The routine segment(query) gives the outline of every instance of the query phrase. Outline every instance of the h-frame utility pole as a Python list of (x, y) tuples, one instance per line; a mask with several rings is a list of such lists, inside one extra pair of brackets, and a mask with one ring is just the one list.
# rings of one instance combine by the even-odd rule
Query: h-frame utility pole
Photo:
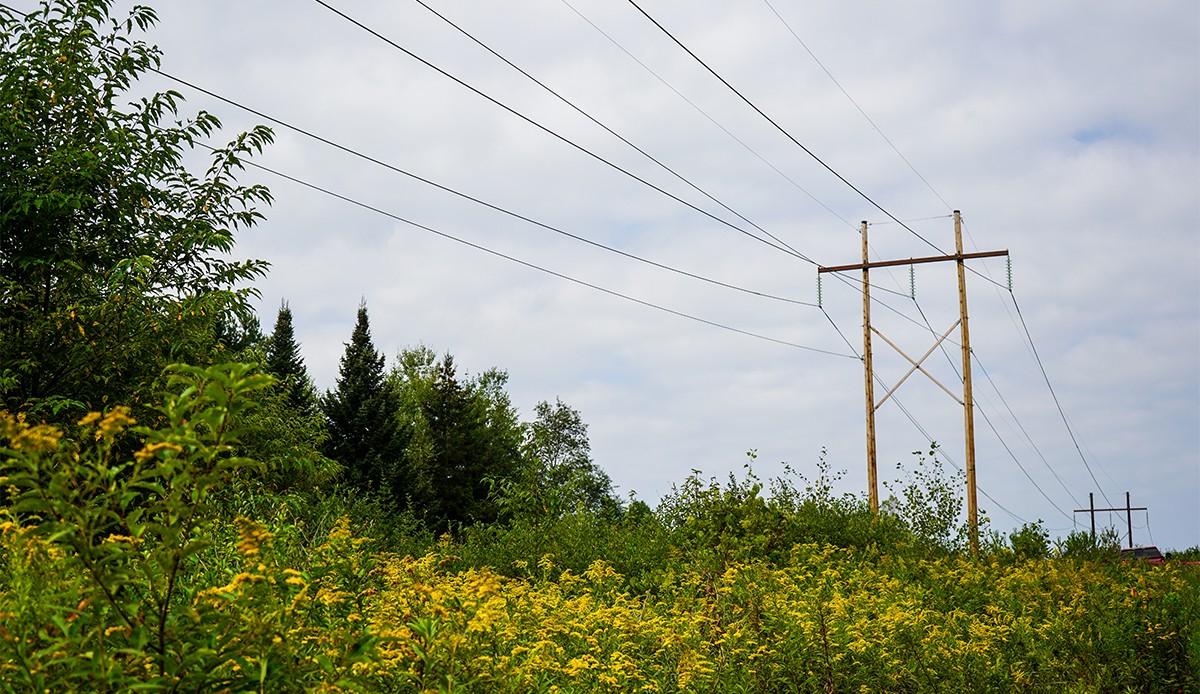
[(1130, 492), (1126, 491), (1126, 506), (1122, 508), (1096, 508), (1094, 505), (1094, 493), (1089, 493), (1089, 509), (1075, 509), (1073, 513), (1089, 513), (1091, 517), (1091, 537), (1095, 540), (1096, 532), (1095, 515), (1099, 512), (1110, 512), (1125, 511), (1127, 516), (1127, 528), (1129, 548), (1133, 548), (1132, 523), (1132, 511), (1137, 510), (1143, 511), (1148, 510), (1147, 507), (1131, 507), (1130, 500)]
[[(968, 253), (963, 253), (961, 215), (956, 209), (953, 213), (955, 240), (955, 254), (949, 255), (870, 262), (868, 256), (867, 221), (862, 221), (862, 264), (818, 267), (818, 273), (862, 270), (862, 283), (864, 326), (864, 371), (866, 406), (867, 471), (869, 500), (872, 513), (877, 514), (879, 505), (878, 494), (875, 424), (875, 412), (913, 372), (919, 370), (963, 406), (966, 453), (967, 499), (971, 552), (978, 553), (978, 524), (973, 405), (965, 268), (964, 261), (969, 259), (1008, 256), (1008, 250)], [(873, 268), (920, 264), (955, 260), (957, 266), (960, 319), (948, 329), (920, 359), (914, 360), (871, 325), (869, 270)], [(932, 376), (921, 364), (951, 333), (955, 327), (959, 327), (962, 349), (963, 395), (961, 399)], [(874, 399), (872, 352), (872, 333), (877, 334), (913, 366), (878, 403)]]

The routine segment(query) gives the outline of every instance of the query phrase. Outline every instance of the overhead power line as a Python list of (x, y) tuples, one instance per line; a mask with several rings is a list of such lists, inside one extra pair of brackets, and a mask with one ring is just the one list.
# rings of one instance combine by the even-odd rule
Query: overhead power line
[(154, 72), (179, 84), (323, 144), (371, 163), (505, 215), (606, 251), (671, 272), (711, 284), (748, 294), (798, 305), (817, 307), (812, 303), (744, 288), (683, 270), (620, 250), (510, 210), (419, 175), (349, 147), (212, 91), (156, 68), (149, 68)]
[(1035, 443), (1000, 391), (997, 385), (976, 354), (975, 363), (996, 392), (1013, 420), (1017, 425), (1026, 440), (1076, 506), (1082, 505), (1068, 487)]
[[(900, 401), (897, 396), (893, 396), (891, 399), (906, 417), (929, 443), (936, 441), (924, 428)], [(1001, 504), (982, 487), (977, 485), (976, 490), (987, 499), (996, 507), (1014, 519), (1022, 523), (1028, 522)], [(963, 467), (957, 462), (943, 449), (939, 447), (938, 452), (960, 472), (964, 472)], [(882, 380), (873, 372), (874, 379), (883, 385)]]
[[(893, 396), (891, 399), (915, 428), (919, 431), (926, 441), (931, 442), (936, 441), (903, 404), (898, 396)], [(982, 487), (977, 486), (977, 491), (994, 504), (999, 509), (1019, 522), (1027, 523), (1027, 521), (1014, 513), (1001, 504), (987, 493)], [(832, 319), (826, 311), (826, 317), (858, 360), (863, 361), (863, 357)], [(943, 456), (962, 473), (964, 469), (950, 456), (943, 449), (939, 449)], [(871, 377), (882, 387), (887, 388), (886, 384), (876, 370), (872, 370)]]
[(817, 263), (795, 249), (777, 236), (766, 230), (709, 193), (681, 174), (620, 134), (544, 83), (502, 55), (475, 36), (422, 0), (414, 0), (419, 4), (447, 24), (488, 52), (586, 118), (672, 175), (743, 221), (769, 237), (797, 256), (813, 264)]
[(1045, 383), (1050, 392), (1056, 407), (1078, 454), (1094, 484), (1110, 506), (1115, 506), (1107, 496), (1092, 470), (1091, 466), (1084, 455), (1074, 431), (1069, 422), (1056, 392), (1051, 383), (1043, 362), (1033, 341), (1032, 337), (1014, 292), (1009, 292), (1022, 327)]
[(1061, 514), (1069, 519), (1074, 517), (1065, 511), (1054, 502), (1034, 479), (1029, 473), (1000, 434), (983, 408), (979, 407), (979, 403), (976, 400), (975, 407), (1010, 457), (1024, 475), (1044, 499), (1056, 510)]
[(628, 2), (685, 52), (788, 139), (834, 176), (874, 207), (915, 236), (937, 251), (944, 253), (940, 248), (900, 220), (822, 159), (790, 133), (723, 77), (645, 10), (634, 0), (628, 0)]
[(917, 169), (841, 84), (824, 64), (801, 38), (791, 25), (768, 0), (763, 0), (766, 5), (835, 85), (863, 117), (924, 184), (949, 210), (953, 208)]
[(567, 0), (559, 0), (596, 31), (637, 64), (742, 147), (779, 175), (794, 187), (851, 229), (856, 229), (855, 225), (843, 217), (784, 172), (748, 144), (719, 122), (711, 115), (636, 56), (628, 49), (584, 14)]
[(363, 23), (322, 0), (313, 1), (352, 24), (447, 78), (497, 106), (584, 154), (675, 201), (719, 223), (775, 249), (811, 263), (811, 260), (775, 242), (757, 235), (735, 224), (713, 214), (687, 201), (588, 149), (498, 100), (418, 55)]
[(695, 316), (606, 288), (535, 264), (475, 243), (411, 220), (296, 177), (248, 160), (242, 163), (331, 197), (452, 241), (546, 274), (628, 301), (682, 318), (746, 336), (797, 349), (855, 360), (854, 356), (804, 345), (756, 333)]

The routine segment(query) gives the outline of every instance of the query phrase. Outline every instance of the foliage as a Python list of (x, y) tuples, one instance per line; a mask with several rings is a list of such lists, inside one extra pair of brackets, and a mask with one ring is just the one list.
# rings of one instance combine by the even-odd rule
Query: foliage
[(276, 383), (257, 394), (257, 407), (243, 415), (239, 421), (244, 430), (241, 439), (241, 454), (260, 462), (255, 476), (272, 495), (289, 492), (310, 493), (330, 487), (342, 474), (342, 466), (322, 453), (328, 439), (325, 419), (319, 412), (299, 410), (293, 406), (290, 386), (286, 381)]
[(1073, 531), (1056, 543), (1056, 551), (1060, 557), (1093, 561), (1115, 561), (1119, 559), (1120, 539), (1116, 531), (1112, 528), (1103, 528), (1097, 536), (1082, 530)]
[(1165, 555), (1168, 560), (1175, 561), (1200, 562), (1200, 546), (1195, 546), (1188, 549), (1168, 551)]
[[(353, 681), (353, 665), (369, 653), (369, 641), (352, 619), (346, 586), (362, 584), (369, 570), (345, 527), (331, 534), (300, 571), (280, 565), (269, 548), (273, 532), (244, 517), (220, 520), (214, 515), (216, 494), (254, 462), (236, 455), (240, 432), (235, 424), (270, 380), (247, 365), (229, 364), (206, 368), (172, 366), (160, 427), (136, 426), (125, 407), (85, 416), (69, 439), (52, 426), (27, 424), (21, 416), (2, 415), (2, 474), (8, 491), (3, 526), (4, 559), (9, 570), (0, 581), (0, 611), (6, 615), (0, 638), (2, 680), (38, 691), (156, 689), (289, 688), (298, 683)], [(123, 457), (121, 442), (132, 437), (142, 446), (133, 456)], [(64, 579), (38, 588), (38, 571)], [(223, 544), (214, 544), (231, 526), (237, 533)]]
[(601, 558), (581, 572), (562, 568), (549, 554), (517, 579), (486, 568), (454, 570), (456, 546), (445, 544), (422, 558), (381, 557), (384, 586), (367, 609), (375, 629), (392, 640), (381, 642), (380, 687), (398, 691), (595, 692), (621, 691), (696, 692), (816, 691), (1183, 691), (1200, 684), (1195, 657), (1186, 651), (1198, 625), (1198, 577), (1172, 568), (1152, 569), (1041, 560), (1012, 565), (949, 557), (912, 561), (871, 550), (848, 550), (827, 545), (799, 545), (779, 567), (755, 561), (730, 563), (722, 573), (680, 570), (650, 595), (623, 590), (624, 577)]
[[(903, 463), (897, 463), (902, 482), (898, 483), (883, 482), (890, 493), (881, 505), (881, 511), (899, 518), (919, 541), (929, 548), (953, 552), (968, 546), (970, 530), (963, 513), (963, 495), (961, 491), (965, 488), (965, 472), (960, 471), (947, 478), (935, 442), (927, 452), (915, 451), (916, 465), (909, 470)], [(981, 537), (988, 535), (988, 521), (985, 513), (979, 512), (978, 529)]]
[(1051, 547), (1049, 534), (1040, 520), (1036, 523), (1026, 523), (1019, 529), (1012, 532), (1009, 536), (1009, 544), (1015, 556), (1019, 559), (1043, 559), (1051, 556)]
[(236, 230), (251, 226), (262, 217), (255, 207), (271, 200), (263, 186), (238, 186), (235, 178), (245, 156), (260, 151), (273, 137), (262, 127), (237, 136), (228, 146), (213, 150), (207, 170), (198, 177), (187, 170), (184, 157), (197, 141), (215, 133), (221, 125), (214, 115), (202, 112), (187, 121), (176, 121), (181, 95), (170, 91), (120, 104), (140, 75), (159, 66), (160, 53), (136, 37), (157, 20), (152, 10), (139, 6), (123, 21), (110, 20), (108, 0), (48, 0), (27, 16), (0, 6), (0, 179), (0, 373), (5, 375), (4, 404), (65, 420), (108, 402), (136, 403), (147, 396), (162, 367), (173, 361), (207, 362), (213, 348), (214, 320), (232, 312), (247, 312), (246, 299), (254, 291), (242, 285), (264, 274), (265, 262), (230, 260)]
[(535, 511), (554, 514), (582, 510), (594, 513), (618, 514), (621, 509), (620, 501), (616, 498), (609, 476), (592, 461), (586, 426), (579, 412), (557, 399), (553, 406), (544, 400), (535, 406), (535, 420), (524, 425), (523, 430), (522, 452), (529, 464), (527, 489), (531, 492), (529, 501)]
[(804, 543), (832, 543), (845, 547), (868, 547), (875, 544), (894, 546), (913, 544), (914, 537), (892, 516), (873, 517), (863, 499), (853, 495), (833, 496), (832, 487), (838, 476), (831, 473), (822, 456), (817, 466), (819, 476), (810, 481), (785, 465), (782, 473), (765, 485), (751, 469), (757, 454), (750, 450), (744, 480), (731, 473), (723, 487), (714, 479), (704, 480), (697, 470), (663, 498), (657, 514), (673, 532), (672, 543), (680, 553), (685, 566), (700, 566), (719, 574), (732, 562), (758, 560), (776, 563), (783, 561), (794, 545)]
[(474, 377), (460, 378), (451, 354), (440, 358), (429, 348), (422, 346), (402, 351), (388, 379), (390, 387), (397, 394), (399, 418), (407, 433), (404, 461), (412, 480), (408, 493), (412, 508), (419, 509), (431, 527), (440, 532), (474, 523), (496, 520), (501, 509), (490, 491), (496, 483), (515, 479), (521, 474), (523, 463), (520, 453), (521, 430), (516, 413), (504, 389), (508, 374), (492, 368)]
[[(924, 543), (884, 517), (863, 527), (857, 544), (794, 541), (857, 517), (862, 499), (835, 496), (823, 461), (813, 482), (791, 472), (764, 485), (752, 473), (721, 486), (694, 475), (654, 514), (635, 504), (621, 518), (582, 512), (473, 525), (460, 538), (435, 541), (411, 515), (386, 528), (373, 502), (331, 497), (308, 505), (239, 484), (251, 463), (234, 455), (246, 407), (268, 390), (267, 380), (243, 366), (176, 370), (161, 427), (132, 427), (123, 409), (87, 417), (71, 435), (6, 414), (4, 474), (11, 498), (0, 529), (0, 680), (20, 689), (81, 690), (170, 689), (554, 692), (923, 691), (933, 689), (984, 691), (1186, 691), (1200, 685), (1200, 574), (1191, 567), (1028, 557), (1018, 562), (927, 550)], [(391, 532), (397, 553), (371, 551), (379, 544), (349, 530), (360, 524), (372, 533)], [(138, 436), (139, 456), (118, 458), (119, 440)], [(1036, 526), (1017, 534), (1042, 536)]]

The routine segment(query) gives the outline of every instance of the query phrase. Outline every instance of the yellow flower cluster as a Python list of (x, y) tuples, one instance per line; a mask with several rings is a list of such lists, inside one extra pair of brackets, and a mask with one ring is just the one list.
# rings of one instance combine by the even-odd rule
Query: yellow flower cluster
[(137, 423), (130, 414), (130, 408), (123, 406), (117, 406), (105, 413), (90, 412), (77, 423), (83, 427), (96, 427), (95, 436), (96, 441), (113, 439), (126, 428)]
[(274, 536), (265, 527), (243, 516), (238, 516), (234, 521), (238, 531), (238, 537), (237, 550), (239, 554), (248, 559), (254, 559), (258, 557), (262, 547)]
[(14, 451), (18, 451), (34, 454), (47, 453), (55, 450), (63, 433), (55, 427), (43, 424), (35, 425), (28, 424), (24, 412), (13, 415), (6, 411), (0, 411), (0, 441), (8, 439), (8, 447)]

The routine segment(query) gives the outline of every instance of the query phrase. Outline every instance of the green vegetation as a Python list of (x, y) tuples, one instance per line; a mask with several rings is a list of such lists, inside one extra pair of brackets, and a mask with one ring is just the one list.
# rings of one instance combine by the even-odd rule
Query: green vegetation
[(1076, 533), (1054, 544), (1039, 522), (1005, 536), (988, 530), (979, 557), (966, 555), (959, 480), (943, 471), (935, 449), (915, 456), (875, 518), (860, 495), (834, 493), (838, 475), (820, 458), (808, 477), (788, 467), (763, 481), (751, 455), (744, 472), (719, 482), (694, 471), (655, 507), (616, 498), (610, 479), (591, 458), (583, 415), (559, 400), (541, 403), (524, 423), (508, 398), (503, 370), (461, 374), (452, 356), (421, 347), (401, 351), (391, 369), (372, 343), (366, 305), (360, 305), (334, 390), (318, 397), (302, 361), (288, 304), (282, 305), (269, 338), (246, 306), (265, 262), (229, 260), (235, 232), (257, 221), (268, 191), (235, 183), (241, 160), (270, 142), (270, 131), (256, 128), (215, 153), (204, 176), (190, 175), (183, 154), (218, 124), (208, 113), (176, 124), (179, 95), (162, 93), (124, 108), (118, 101), (159, 55), (135, 36), (153, 22), (153, 11), (138, 7), (127, 21), (111, 22), (105, 0), (49, 0), (28, 18), (0, 6), (0, 136), (7, 145), (0, 153), (0, 691), (774, 692), (779, 691), (1188, 691), (1200, 688), (1200, 570), (1181, 564), (1149, 565), (1116, 561), (1113, 538)]

